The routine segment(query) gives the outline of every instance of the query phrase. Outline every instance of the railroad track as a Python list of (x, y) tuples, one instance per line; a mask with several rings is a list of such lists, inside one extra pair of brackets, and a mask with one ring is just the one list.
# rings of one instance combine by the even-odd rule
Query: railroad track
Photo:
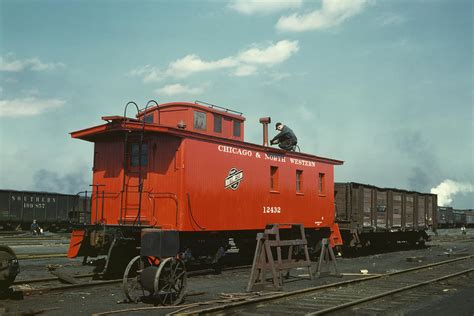
[(58, 253), (56, 254), (23, 254), (17, 255), (17, 259), (21, 261), (22, 260), (32, 260), (47, 259), (62, 258), (66, 258), (68, 254), (64, 254)]
[[(95, 273), (93, 274), (89, 274), (69, 276), (66, 278), (71, 283), (77, 281), (77, 283), (71, 284), (58, 284), (62, 279), (64, 283), (64, 278), (58, 277), (41, 278), (20, 280), (13, 282), (14, 290), (28, 296), (33, 295), (40, 295), (52, 292), (58, 292), (90, 287), (121, 283), (123, 282), (123, 278), (110, 280), (93, 280), (102, 276), (102, 273)], [(195, 270), (188, 272), (188, 277), (198, 277), (215, 273), (215, 269), (203, 269), (201, 270)], [(241, 270), (246, 270), (250, 268), (250, 266), (247, 265), (243, 266), (239, 266), (223, 268), (222, 271), (229, 271), (243, 269)], [(90, 279), (84, 282), (80, 282), (79, 279)], [(31, 284), (38, 284), (34, 287), (31, 287)]]
[[(214, 313), (225, 314), (260, 314), (271, 315), (275, 314), (308, 315), (317, 315), (330, 313), (348, 309), (365, 303), (408, 291), (447, 279), (454, 278), (461, 275), (474, 272), (474, 255), (453, 259), (396, 272), (366, 277), (284, 293), (257, 294), (253, 293), (229, 296), (225, 299), (184, 306), (170, 313), (189, 314), (210, 314)], [(389, 303), (378, 307), (393, 308)]]
[[(50, 277), (48, 278), (42, 278), (28, 279), (18, 280), (13, 283), (13, 285), (20, 285), (44, 282), (57, 281), (61, 279), (58, 277)], [(85, 274), (81, 275), (77, 275), (73, 276), (73, 278), (78, 279), (88, 278), (92, 278), (97, 276), (101, 276), (101, 274)]]
[(70, 241), (69, 239), (65, 238), (58, 238), (38, 239), (34, 239), (30, 238), (26, 239), (20, 238), (22, 239), (6, 239), (0, 238), (0, 244), (10, 246), (39, 246), (48, 244), (49, 245), (53, 244), (58, 245), (69, 245)]
[(0, 235), (0, 240), (16, 240), (16, 239), (20, 240), (25, 240), (32, 239), (36, 240), (49, 239), (65, 239), (70, 238), (70, 234), (65, 234), (47, 235), (49, 236), (41, 235), (33, 235), (28, 233), (24, 234), (9, 235), (2, 234), (4, 235)]

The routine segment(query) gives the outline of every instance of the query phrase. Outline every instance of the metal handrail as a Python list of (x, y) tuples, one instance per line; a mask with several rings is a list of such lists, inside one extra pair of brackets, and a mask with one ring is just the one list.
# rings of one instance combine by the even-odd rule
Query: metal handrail
[[(78, 224), (79, 220), (81, 214), (88, 214), (92, 215), (92, 208), (94, 198), (95, 200), (95, 212), (96, 214), (94, 222), (91, 217), (89, 222), (96, 224), (98, 223), (98, 215), (100, 211), (101, 215), (100, 221), (104, 221), (105, 205), (105, 198), (117, 198), (120, 194), (116, 192), (107, 192), (104, 190), (100, 191), (96, 190), (87, 190), (85, 191), (77, 192), (76, 196), (79, 198), (84, 197), (84, 204), (82, 212), (76, 212), (75, 208), (73, 208), (73, 212), (77, 215), (75, 219)], [(100, 207), (99, 209), (99, 203), (101, 200)], [(84, 205), (88, 202), (88, 205)]]
[(242, 113), (234, 110), (219, 106), (209, 103), (203, 101), (195, 100), (194, 104), (203, 104), (209, 106), (211, 108), (217, 108), (227, 111), (225, 112), (230, 112), (238, 114), (241, 116), (244, 114)]
[(140, 111), (138, 106), (135, 102), (131, 101), (129, 101), (126, 105), (124, 111), (124, 120), (126, 119), (126, 115), (128, 106), (131, 104), (135, 105), (137, 111), (137, 115), (138, 115)]
[(159, 103), (154, 100), (149, 100), (147, 103), (143, 113), (144, 113), (143, 121), (145, 121), (146, 111), (147, 113), (148, 106), (150, 103), (154, 103), (156, 105), (158, 114), (158, 124), (160, 124), (160, 110)]
[[(148, 195), (149, 198), (153, 199), (153, 216), (157, 223), (158, 221), (155, 216), (155, 199), (158, 198), (169, 198), (173, 200), (174, 200), (176, 207), (175, 216), (175, 224), (177, 228), (178, 226), (178, 222), (179, 206), (179, 202), (178, 198), (176, 194), (171, 192), (149, 192)], [(158, 196), (158, 195), (162, 195), (163, 196)]]

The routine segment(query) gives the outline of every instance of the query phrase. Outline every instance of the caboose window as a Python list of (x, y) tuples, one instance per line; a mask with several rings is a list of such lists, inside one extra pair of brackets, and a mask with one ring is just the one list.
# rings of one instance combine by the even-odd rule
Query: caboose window
[(195, 129), (206, 130), (206, 113), (197, 111), (194, 111), (194, 127)]
[(222, 116), (214, 114), (214, 132), (219, 133), (223, 132), (222, 131)]
[(233, 136), (238, 137), (242, 136), (241, 135), (241, 122), (236, 120), (234, 120), (233, 123)]
[(303, 193), (303, 171), (301, 170), (296, 170), (296, 192), (299, 193)]
[[(131, 150), (130, 165), (133, 167), (138, 167), (139, 165), (139, 144), (135, 143), (136, 144), (131, 144)], [(141, 166), (146, 166), (148, 161), (148, 148), (147, 144), (142, 144), (141, 151)]]
[(324, 194), (325, 192), (325, 174), (323, 173), (319, 173), (319, 184), (318, 182), (319, 192), (320, 194)]
[(153, 123), (153, 114), (148, 114), (150, 115), (146, 115), (144, 119), (144, 122), (147, 123)]
[(274, 166), (271, 166), (270, 169), (270, 190), (273, 191), (278, 191), (278, 167)]

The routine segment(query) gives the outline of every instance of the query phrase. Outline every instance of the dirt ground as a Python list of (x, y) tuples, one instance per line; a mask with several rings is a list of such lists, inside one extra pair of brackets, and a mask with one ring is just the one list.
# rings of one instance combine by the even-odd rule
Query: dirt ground
[[(419, 249), (407, 249), (403, 247), (396, 249), (387, 249), (380, 253), (347, 258), (337, 258), (338, 271), (345, 274), (343, 278), (327, 277), (311, 280), (297, 277), (306, 275), (308, 271), (304, 269), (292, 271), (292, 277), (284, 285), (284, 291), (288, 291), (346, 280), (354, 276), (346, 274), (360, 274), (360, 270), (368, 270), (369, 274), (385, 273), (454, 258), (460, 255), (474, 254), (474, 229), (468, 229), (467, 234), (463, 236), (459, 229), (439, 230), (437, 236), (433, 235), (427, 247)], [(141, 303), (137, 304), (122, 303), (124, 298), (120, 283), (105, 286), (72, 290), (63, 292), (21, 297), (20, 295), (0, 300), (0, 315), (15, 315), (43, 311), (43, 315), (90, 315), (100, 312), (143, 307), (152, 307), (153, 305)], [(474, 315), (474, 274), (450, 282), (446, 283), (445, 289), (418, 302), (409, 305), (401, 304), (399, 310), (393, 310), (393, 315)], [(250, 269), (225, 271), (219, 275), (208, 274), (189, 278), (186, 298), (184, 304), (217, 299), (221, 293), (244, 293), (248, 281)], [(73, 274), (81, 274), (91, 272), (91, 267), (81, 265), (81, 261), (58, 258), (51, 260), (30, 260), (20, 262), (22, 271), (17, 280), (50, 276), (46, 265), (54, 265), (58, 270)], [(166, 314), (170, 309), (155, 309), (135, 312), (127, 312), (126, 315)], [(64, 246), (58, 246), (57, 252), (64, 251)], [(47, 247), (51, 251), (52, 245)], [(424, 287), (417, 290), (423, 291)]]

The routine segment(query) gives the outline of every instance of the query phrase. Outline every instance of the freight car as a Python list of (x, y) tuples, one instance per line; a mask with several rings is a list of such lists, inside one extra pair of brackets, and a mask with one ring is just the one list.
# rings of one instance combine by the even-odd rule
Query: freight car
[(460, 210), (462, 209), (453, 209), (453, 207), (438, 207), (438, 227), (443, 228), (453, 228), (457, 227), (458, 228), (463, 226), (466, 227), (474, 227), (474, 211), (470, 209)]
[[(209, 104), (176, 102), (159, 105), (140, 111), (134, 102), (126, 105), (124, 115), (101, 117), (107, 123), (71, 133), (72, 137), (94, 143), (93, 183), (91, 225), (73, 230), (68, 257), (85, 256), (94, 257), (105, 255), (105, 272), (123, 271), (124, 265), (137, 253), (152, 253), (153, 258), (172, 253), (185, 260), (208, 258), (212, 262), (216, 262), (229, 246), (229, 237), (233, 239), (242, 254), (253, 255), (256, 235), (269, 223), (304, 223), (310, 248), (314, 249), (322, 237), (329, 237), (333, 245), (341, 244), (338, 228), (334, 223), (334, 166), (344, 163), (338, 160), (268, 147), (268, 126), (271, 118), (261, 118), (264, 134), (263, 146), (244, 142), (244, 118), (241, 113)], [(136, 119), (127, 117), (127, 106), (135, 106), (137, 113)]]
[(436, 231), (437, 223), (437, 195), (390, 188), (382, 188), (365, 184), (351, 182), (349, 183), (335, 183), (336, 218), (344, 243), (345, 247), (370, 246), (383, 247), (391, 243), (404, 242), (422, 245), (430, 239), (426, 232), (430, 228)]
[(19, 228), (29, 231), (31, 222), (35, 219), (43, 229), (53, 231), (65, 228), (69, 228), (72, 222), (81, 223), (88, 222), (87, 210), (88, 199), (78, 195), (71, 195), (47, 192), (22, 191), (12, 190), (0, 190), (0, 230), (15, 230)]
[(450, 228), (454, 227), (454, 223), (453, 208), (451, 207), (438, 207), (438, 227), (441, 228)]
[(468, 226), (467, 225), (467, 216), (465, 211), (461, 210), (453, 210), (453, 227), (457, 227), (457, 228), (465, 226), (464, 227)]
[(466, 227), (474, 227), (474, 210), (467, 210), (465, 211), (466, 217)]

